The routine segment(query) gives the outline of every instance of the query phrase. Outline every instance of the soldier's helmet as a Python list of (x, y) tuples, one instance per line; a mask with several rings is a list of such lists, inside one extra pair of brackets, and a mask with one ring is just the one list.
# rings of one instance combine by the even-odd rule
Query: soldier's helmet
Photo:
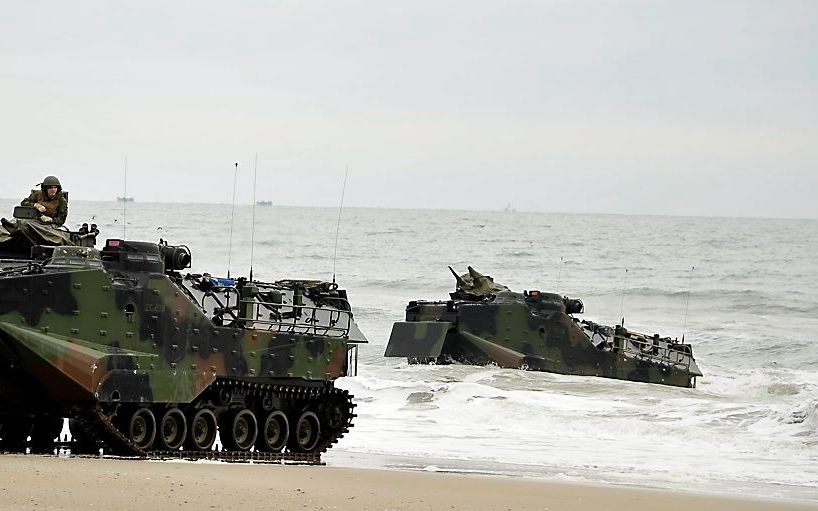
[(50, 175), (45, 177), (40, 185), (43, 192), (46, 192), (48, 187), (53, 186), (57, 186), (59, 191), (61, 191), (61, 186), (60, 182), (56, 176)]

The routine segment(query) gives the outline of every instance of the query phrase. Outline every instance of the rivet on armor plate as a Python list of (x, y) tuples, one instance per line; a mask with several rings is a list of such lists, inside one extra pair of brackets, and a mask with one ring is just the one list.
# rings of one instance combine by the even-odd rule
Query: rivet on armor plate
[(44, 313), (48, 313), (52, 312), (52, 309), (50, 307), (46, 307), (44, 311), (46, 312)]
[(215, 353), (219, 351), (219, 348), (214, 346), (213, 348), (212, 346), (212, 351)]
[(71, 333), (75, 335), (79, 334), (79, 329), (77, 328), (72, 328), (71, 331)]
[(172, 345), (172, 350), (174, 350), (174, 351), (178, 349), (178, 344), (172, 344), (171, 347)]
[(49, 331), (49, 327), (47, 326), (46, 326), (42, 328), (42, 331), (47, 333)]
[(250, 354), (251, 358), (256, 358), (256, 354), (255, 352), (251, 352)]
[(99, 333), (100, 336), (105, 336), (107, 335), (107, 331), (105, 330), (100, 330)]
[(74, 283), (73, 285), (74, 289), (81, 289), (82, 286), (81, 283)]
[(133, 332), (126, 332), (125, 334), (126, 338), (132, 338), (133, 336)]
[(149, 370), (150, 368), (151, 370), (155, 369), (155, 364), (151, 363), (149, 366)]
[(195, 335), (199, 335), (200, 331), (198, 328), (193, 328), (193, 334)]
[(289, 358), (290, 361), (293, 361), (295, 357), (293, 356), (295, 355), (290, 354), (288, 358)]
[(106, 312), (101, 312), (100, 315), (101, 318), (106, 318), (108, 317), (108, 313)]
[(253, 369), (251, 369), (250, 368), (249, 373), (251, 376), (255, 374), (255, 370)]
[(157, 289), (154, 289), (152, 290), (154, 295), (159, 295), (160, 293), (161, 292)]
[(106, 292), (110, 290), (110, 286), (102, 286), (101, 289), (102, 291)]
[(170, 364), (171, 368), (175, 368), (177, 367), (177, 363), (173, 362), (171, 363)]
[(195, 371), (197, 369), (197, 365), (195, 364), (191, 364), (191, 369)]

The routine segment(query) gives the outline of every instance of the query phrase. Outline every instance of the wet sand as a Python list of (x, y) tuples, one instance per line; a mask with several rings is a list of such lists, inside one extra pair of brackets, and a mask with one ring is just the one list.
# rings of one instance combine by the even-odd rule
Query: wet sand
[(664, 511), (752, 510), (818, 510), (818, 503), (749, 499), (702, 494), (608, 486), (581, 485), (515, 477), (433, 473), (410, 471), (309, 466), (141, 461), (131, 460), (18, 456), (0, 456), (0, 510), (42, 509), (55, 510), (99, 509), (138, 510), (182, 509), (353, 510), (607, 510), (660, 509)]

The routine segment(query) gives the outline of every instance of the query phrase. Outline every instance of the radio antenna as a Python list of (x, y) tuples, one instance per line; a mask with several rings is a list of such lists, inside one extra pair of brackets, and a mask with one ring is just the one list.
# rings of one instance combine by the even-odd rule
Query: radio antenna
[(254, 174), (253, 191), (252, 214), (251, 239), (250, 268), (249, 279), (252, 283), (253, 280), (253, 267), (254, 245), (255, 214), (256, 204), (257, 176), (257, 165), (258, 155), (259, 154), (255, 153), (254, 158)]
[(555, 292), (559, 293), (560, 280), (561, 276), (561, 270), (563, 263), (563, 258), (561, 255), (558, 265), (558, 271), (556, 283), (556, 287)]
[(624, 326), (624, 302), (625, 294), (627, 286), (628, 274), (628, 270), (626, 267), (624, 275), (624, 281), (621, 296), (620, 310), (621, 322), (621, 326), (625, 327)]
[(687, 291), (685, 311), (682, 339), (682, 343), (684, 343), (684, 338), (685, 338), (687, 318), (688, 318), (689, 302), (691, 288), (693, 275), (695, 270), (695, 266), (692, 266), (690, 272), (688, 283), (688, 287)]
[(230, 227), (229, 246), (228, 255), (228, 261), (227, 278), (230, 278), (230, 272), (232, 249), (233, 225), (235, 208), (236, 186), (238, 164), (236, 161), (235, 165), (232, 204), (231, 216)]
[(125, 239), (126, 221), (126, 216), (127, 194), (127, 166), (128, 160), (126, 154), (124, 161), (124, 167), (123, 190), (123, 195), (122, 199), (123, 205), (123, 220), (122, 224), (123, 230), (123, 240)]
[(344, 178), (340, 203), (339, 208), (338, 219), (336, 229), (336, 233), (334, 253), (333, 260), (333, 277), (332, 282), (335, 283), (336, 281), (336, 273), (337, 251), (338, 244), (341, 215), (343, 206), (345, 191), (349, 168), (347, 166)]

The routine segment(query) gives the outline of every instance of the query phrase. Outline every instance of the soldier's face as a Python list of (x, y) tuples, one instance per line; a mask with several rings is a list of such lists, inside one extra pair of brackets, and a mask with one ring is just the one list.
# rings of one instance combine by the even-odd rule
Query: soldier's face
[(49, 199), (53, 199), (58, 191), (58, 187), (56, 186), (50, 186), (47, 188), (47, 192)]

